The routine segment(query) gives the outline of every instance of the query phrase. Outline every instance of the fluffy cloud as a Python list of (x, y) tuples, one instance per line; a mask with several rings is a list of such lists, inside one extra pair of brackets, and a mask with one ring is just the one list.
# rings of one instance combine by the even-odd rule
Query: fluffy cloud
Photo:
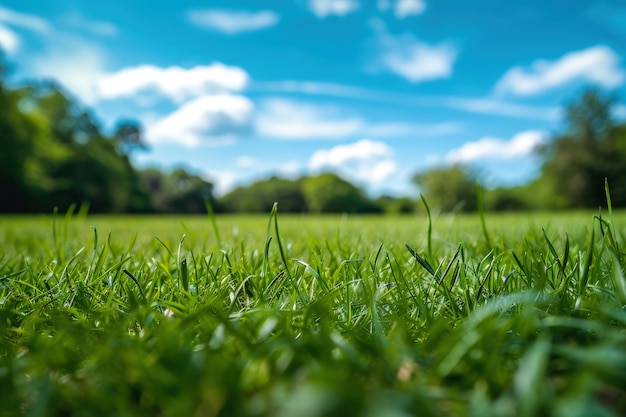
[(469, 142), (457, 149), (452, 150), (446, 154), (445, 160), (449, 163), (465, 163), (472, 162), (483, 159), (510, 159), (526, 157), (530, 156), (535, 149), (540, 145), (546, 143), (546, 136), (544, 132), (538, 131), (526, 131), (517, 134), (510, 140), (505, 140), (486, 137), (474, 142)]
[(496, 93), (509, 93), (522, 96), (527, 96), (539, 94), (575, 81), (582, 81), (595, 83), (608, 88), (617, 87), (623, 84), (626, 77), (625, 73), (619, 66), (619, 57), (608, 47), (600, 45), (583, 50), (568, 53), (555, 61), (540, 60), (533, 62), (530, 68), (515, 67), (506, 72), (502, 78), (497, 82), (495, 89)]
[(177, 67), (160, 68), (152, 65), (146, 65), (125, 69), (102, 78), (98, 84), (98, 90), (101, 97), (106, 98), (130, 97), (144, 92), (157, 92), (177, 102), (181, 102), (187, 99), (209, 94), (221, 93), (229, 91), (239, 91), (245, 88), (249, 79), (248, 75), (242, 68), (217, 63), (206, 66), (198, 66), (188, 69)]
[(398, 164), (393, 158), (393, 151), (386, 143), (363, 139), (354, 143), (336, 146), (329, 149), (322, 149), (315, 152), (310, 158), (308, 164), (310, 170), (315, 171), (331, 170), (336, 172), (350, 180), (377, 186), (386, 181), (398, 171)]
[(242, 96), (227, 94), (200, 97), (185, 104), (169, 115), (150, 126), (147, 130), (147, 139), (152, 142), (173, 142), (189, 147), (195, 147), (201, 145), (221, 145), (234, 142), (238, 137), (251, 133), (251, 117), (254, 106), (250, 100)]
[(311, 157), (309, 161), (309, 165), (311, 169), (318, 169), (327, 166), (335, 167), (342, 166), (350, 162), (366, 162), (374, 159), (385, 158), (392, 155), (392, 150), (383, 142), (378, 142), (367, 139), (359, 140), (361, 141), (346, 145), (339, 145), (327, 150), (325, 149), (316, 151)]
[(449, 44), (430, 45), (413, 39), (409, 36), (388, 42), (386, 50), (382, 56), (382, 63), (389, 71), (398, 75), (413, 83), (432, 80), (442, 78), (449, 78), (452, 73), (452, 67), (457, 55), (456, 51)]
[(377, 34), (378, 51), (375, 66), (400, 76), (413, 83), (445, 78), (449, 78), (452, 74), (453, 65), (457, 57), (457, 50), (450, 43), (429, 44), (419, 40), (409, 33), (398, 36), (393, 36), (389, 34), (385, 25), (381, 20), (371, 19), (370, 24)]
[(352, 136), (359, 132), (365, 124), (360, 118), (353, 117), (347, 118), (339, 116), (337, 108), (315, 106), (284, 99), (268, 99), (263, 102), (261, 110), (256, 122), (257, 132), (263, 136), (278, 139), (337, 139)]
[(0, 6), (0, 21), (10, 25), (22, 27), (45, 35), (51, 31), (51, 26), (46, 20), (36, 16), (15, 11), (5, 7)]
[(359, 3), (354, 0), (309, 0), (309, 9), (319, 18), (324, 18), (330, 15), (344, 16), (353, 12), (359, 9)]
[(395, 5), (394, 12), (395, 16), (399, 19), (402, 19), (410, 16), (422, 14), (426, 9), (426, 5), (423, 0), (397, 0)]
[(279, 22), (280, 18), (275, 12), (266, 10), (257, 12), (238, 12), (222, 10), (211, 9), (207, 10), (193, 10), (188, 13), (188, 17), (189, 21), (197, 26), (231, 35), (264, 29), (275, 26)]
[(220, 197), (226, 194), (234, 189), (237, 185), (239, 179), (237, 171), (225, 170), (213, 170), (206, 172), (203, 176), (206, 180), (212, 183), (214, 187), (213, 191), (215, 196)]
[(9, 54), (16, 52), (20, 44), (20, 40), (18, 36), (6, 26), (0, 25), (0, 48), (4, 51)]
[(99, 98), (99, 93), (96, 87), (98, 82), (105, 74), (105, 56), (98, 45), (72, 37), (56, 36), (55, 42), (46, 53), (32, 58), (29, 65), (29, 75), (41, 78), (51, 78), (56, 80), (85, 103), (92, 104)]

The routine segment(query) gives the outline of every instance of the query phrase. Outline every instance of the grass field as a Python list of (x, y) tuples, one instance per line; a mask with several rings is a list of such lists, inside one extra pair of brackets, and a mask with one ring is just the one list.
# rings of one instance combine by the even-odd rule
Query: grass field
[(503, 215), (487, 215), (483, 226), (480, 216), (330, 217), (284, 216), (275, 213), (253, 217), (92, 217), (78, 216), (2, 217), (0, 223), (0, 416), (497, 416), (618, 416), (626, 413), (626, 346), (625, 213), (594, 212)]

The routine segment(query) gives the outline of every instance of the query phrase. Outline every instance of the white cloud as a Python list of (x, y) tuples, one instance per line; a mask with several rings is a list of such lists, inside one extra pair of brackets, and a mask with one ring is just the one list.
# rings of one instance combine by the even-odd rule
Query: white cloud
[(319, 18), (324, 18), (330, 15), (344, 16), (358, 10), (360, 6), (358, 2), (354, 0), (309, 0), (309, 9)]
[(279, 15), (272, 11), (265, 10), (257, 12), (228, 11), (224, 10), (208, 9), (210, 10), (193, 10), (188, 13), (188, 18), (190, 22), (198, 26), (231, 35), (274, 27), (278, 23), (280, 19)]
[(98, 45), (80, 40), (72, 37), (56, 36), (55, 41), (46, 53), (32, 58), (28, 66), (28, 75), (40, 78), (50, 78), (54, 79), (85, 103), (91, 104), (97, 100), (99, 93), (96, 87), (99, 79), (105, 75), (105, 57)]
[(66, 24), (75, 28), (80, 29), (95, 35), (111, 37), (118, 35), (118, 28), (112, 22), (89, 20), (79, 13), (75, 12), (70, 12), (62, 17), (62, 21)]
[(346, 164), (350, 162), (366, 162), (375, 159), (388, 157), (392, 155), (392, 151), (386, 143), (373, 141), (369, 139), (362, 139), (361, 141), (346, 145), (338, 145), (332, 148), (319, 150), (314, 153), (309, 160), (309, 167), (312, 169), (319, 169), (327, 166), (334, 167), (338, 167)]
[(412, 83), (415, 83), (450, 77), (452, 75), (453, 65), (457, 57), (457, 50), (450, 43), (442, 43), (432, 45), (418, 40), (411, 34), (396, 36), (388, 34), (384, 23), (375, 19), (369, 23), (378, 34), (379, 51), (376, 65), (387, 71), (400, 76)]
[(398, 172), (398, 164), (393, 158), (393, 151), (386, 143), (367, 139), (363, 139), (350, 144), (338, 145), (329, 149), (322, 149), (315, 152), (310, 158), (308, 164), (310, 170), (314, 172), (329, 170), (336, 172), (349, 180), (367, 184), (372, 187), (380, 186), (392, 176)]
[(328, 106), (324, 107), (309, 105), (289, 100), (275, 98), (265, 100), (256, 122), (257, 131), (263, 136), (278, 139), (337, 139), (351, 136), (356, 134), (363, 128), (364, 122), (358, 117), (340, 117), (336, 108)]
[[(99, 78), (105, 74), (105, 56), (99, 45), (84, 40), (55, 30), (47, 20), (37, 16), (19, 12), (0, 6), (0, 37), (4, 37), (0, 42), (5, 49), (7, 44), (15, 48), (19, 46), (19, 37), (15, 38), (15, 34), (6, 31), (6, 25), (23, 28), (45, 36), (46, 48), (43, 53), (27, 56), (20, 68), (24, 77), (40, 79), (53, 79), (66, 89), (70, 93), (87, 104), (92, 104), (96, 99), (98, 95), (96, 84)], [(16, 39), (18, 44), (14, 45)]]
[(407, 136), (419, 137), (448, 135), (459, 131), (463, 128), (459, 123), (451, 122), (431, 124), (426, 124), (399, 122), (370, 122), (360, 117), (347, 114), (338, 107), (327, 105), (316, 105), (309, 103), (279, 98), (271, 98), (261, 102), (260, 110), (256, 120), (257, 132), (263, 136), (274, 139), (295, 140), (318, 139), (343, 139), (364, 136), (380, 138)]
[(103, 98), (131, 97), (146, 92), (157, 92), (177, 102), (181, 102), (188, 99), (209, 94), (221, 93), (229, 91), (240, 91), (244, 89), (249, 79), (248, 75), (243, 69), (233, 66), (229, 66), (219, 63), (215, 63), (205, 66), (198, 66), (188, 69), (174, 66), (166, 68), (162, 68), (151, 65), (145, 65), (124, 69), (115, 73), (109, 74), (101, 79), (98, 84), (99, 95)]
[(237, 173), (237, 172), (229, 170), (210, 170), (202, 177), (214, 185), (213, 192), (216, 197), (221, 197), (234, 189), (237, 185), (239, 179)]
[(426, 10), (426, 5), (423, 0), (397, 0), (395, 6), (394, 11), (395, 15), (398, 19), (402, 19), (411, 16), (418, 15), (422, 13)]
[(221, 145), (234, 142), (238, 137), (248, 135), (251, 130), (251, 117), (254, 106), (250, 100), (242, 96), (225, 94), (200, 97), (185, 104), (169, 115), (148, 127), (146, 136), (150, 142), (171, 142), (180, 144), (187, 147), (194, 147), (202, 145)]
[(12, 31), (7, 27), (3, 25), (0, 25), (0, 48), (9, 55), (17, 51), (20, 45), (20, 40), (18, 36)]
[(51, 32), (51, 25), (44, 19), (36, 16), (15, 11), (5, 7), (0, 6), (0, 22), (24, 28), (44, 34)]
[(509, 140), (505, 140), (487, 137), (474, 142), (468, 142), (459, 148), (451, 150), (446, 154), (445, 159), (448, 163), (465, 163), (472, 162), (483, 159), (495, 159), (506, 160), (531, 156), (535, 149), (546, 142), (546, 133), (539, 131), (526, 131), (517, 134)]
[(379, 184), (385, 181), (393, 175), (398, 171), (398, 165), (396, 161), (392, 160), (384, 160), (378, 162), (370, 168), (367, 167), (363, 170), (361, 172), (363, 179), (368, 180), (376, 184)]
[(532, 63), (531, 68), (515, 67), (506, 72), (502, 78), (497, 82), (495, 89), (496, 93), (509, 93), (522, 96), (527, 96), (539, 94), (575, 81), (591, 82), (610, 88), (621, 86), (626, 78), (626, 74), (619, 66), (620, 57), (608, 47), (601, 45), (582, 50), (571, 52), (564, 55), (556, 61), (538, 60)]

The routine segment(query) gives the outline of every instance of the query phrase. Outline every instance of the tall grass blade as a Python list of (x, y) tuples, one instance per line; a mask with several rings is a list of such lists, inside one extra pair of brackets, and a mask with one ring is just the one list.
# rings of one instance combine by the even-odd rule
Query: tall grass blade
[(222, 247), (222, 242), (219, 230), (213, 208), (209, 200), (205, 200), (205, 207), (208, 215), (215, 235), (217, 240), (218, 247)]
[(547, 235), (546, 231), (542, 228), (544, 239), (548, 246), (549, 250), (552, 255), (554, 260), (558, 265), (560, 273), (564, 275), (565, 277), (565, 273), (563, 265), (560, 260), (559, 256), (555, 248)]
[(482, 231), (483, 231), (483, 235), (485, 239), (487, 247), (490, 251), (492, 249), (492, 245), (491, 241), (490, 236), (487, 229), (486, 224), (484, 212), (483, 193), (483, 189), (480, 183), (477, 183), (477, 203), (478, 207), (477, 207), (480, 219)]
[(580, 310), (582, 299), (585, 294), (587, 287), (589, 278), (590, 268), (592, 263), (594, 250), (595, 238), (595, 230), (596, 229), (592, 228), (591, 233), (590, 240), (587, 252), (585, 258), (578, 284), (578, 290), (577, 299), (575, 307), (578, 310)]
[(138, 289), (144, 301), (145, 302), (146, 302), (146, 298), (143, 289), (136, 278), (128, 271), (128, 270), (124, 269), (121, 271), (130, 278), (134, 283)]
[(311, 274), (324, 289), (325, 291), (329, 291), (329, 287), (327, 283), (315, 269), (311, 267), (308, 263), (298, 259), (293, 258), (295, 259), (292, 260), (301, 265), (305, 268), (305, 271)]
[(186, 236), (184, 233), (178, 245), (176, 263), (179, 273), (179, 284), (182, 290), (186, 292), (189, 290), (189, 283), (188, 276), (187, 263), (186, 259), (182, 259), (182, 247)]
[(617, 235), (615, 229), (613, 214), (611, 197), (608, 182), (608, 178), (605, 178), (605, 191), (607, 203), (607, 207), (609, 215), (609, 223), (608, 227), (610, 231), (613, 238), (613, 242), (615, 253), (622, 259), (620, 252), (619, 247), (617, 240)]
[(611, 276), (613, 283), (615, 294), (616, 299), (621, 307), (626, 306), (626, 280), (620, 263), (618, 258), (616, 254), (611, 253), (613, 260), (613, 270)]
[(430, 209), (426, 199), (423, 194), (420, 194), (420, 197), (424, 206), (426, 210), (428, 222), (427, 235), (427, 247), (428, 255), (429, 259), (432, 259), (432, 218)]

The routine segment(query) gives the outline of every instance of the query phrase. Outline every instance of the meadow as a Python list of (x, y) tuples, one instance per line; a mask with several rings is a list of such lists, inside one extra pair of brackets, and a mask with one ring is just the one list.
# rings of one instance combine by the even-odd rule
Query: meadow
[(553, 213), (383, 216), (286, 216), (275, 210), (263, 216), (171, 216), (153, 217), (66, 215), (0, 217), (0, 416), (620, 416), (626, 411), (626, 292), (624, 244), (626, 213), (609, 211)]

